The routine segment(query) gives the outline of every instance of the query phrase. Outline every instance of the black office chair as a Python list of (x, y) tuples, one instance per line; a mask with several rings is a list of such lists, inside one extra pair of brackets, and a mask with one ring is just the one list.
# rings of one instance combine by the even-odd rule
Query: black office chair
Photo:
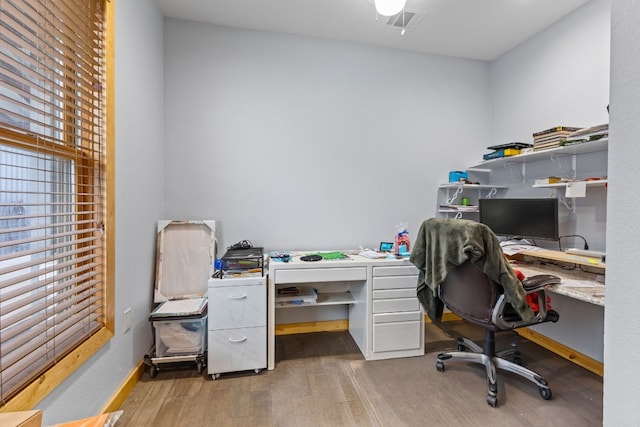
[[(550, 321), (555, 323), (559, 317), (558, 313), (548, 308), (545, 286), (560, 283), (560, 278), (552, 275), (539, 275), (530, 277), (520, 282), (504, 257), (497, 238), (489, 228), (473, 221), (437, 219), (432, 218), (424, 222), (412, 251), (412, 261), (420, 270), (425, 289), (421, 292), (419, 287), (418, 296), (433, 321), (438, 321), (443, 309), (433, 310), (434, 305), (445, 306), (463, 319), (485, 328), (483, 348), (467, 338), (457, 338), (457, 351), (441, 353), (437, 357), (436, 368), (443, 373), (445, 364), (456, 359), (484, 365), (488, 382), (487, 403), (494, 408), (497, 404), (497, 368), (512, 372), (523, 377), (537, 385), (541, 396), (547, 400), (551, 399), (551, 390), (542, 376), (522, 366), (522, 360), (515, 347), (497, 352), (495, 347), (495, 332), (506, 331)], [(531, 294), (539, 306), (532, 318), (526, 301), (526, 294)], [(430, 297), (432, 288), (436, 291), (437, 298)], [(513, 356), (513, 362), (506, 360), (505, 356)], [(428, 302), (424, 298), (437, 300)], [(527, 321), (522, 320), (526, 313)], [(519, 307), (520, 314), (514, 307)]]
[[(485, 366), (488, 383), (487, 403), (493, 407), (497, 406), (497, 381), (496, 368), (514, 373), (531, 381), (538, 386), (540, 394), (546, 400), (551, 399), (552, 394), (547, 382), (542, 376), (522, 366), (522, 362), (519, 352), (513, 347), (496, 353), (495, 342), (495, 332), (505, 331), (550, 321), (556, 322), (560, 316), (553, 310), (547, 310), (547, 299), (544, 286), (560, 282), (558, 277), (549, 275), (533, 276), (522, 283), (527, 293), (536, 293), (539, 309), (533, 321), (523, 322), (507, 302), (498, 284), (490, 279), (479, 269), (469, 261), (449, 272), (445, 281), (440, 286), (440, 298), (449, 309), (463, 319), (486, 328), (483, 347), (464, 337), (457, 338), (458, 351), (441, 353), (437, 357), (436, 368), (443, 373), (445, 363), (457, 359), (481, 364)], [(503, 358), (513, 354), (513, 363)]]

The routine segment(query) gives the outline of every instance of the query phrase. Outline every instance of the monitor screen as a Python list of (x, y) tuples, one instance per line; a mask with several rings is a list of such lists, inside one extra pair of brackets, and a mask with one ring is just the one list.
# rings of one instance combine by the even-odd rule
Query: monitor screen
[(485, 224), (497, 235), (512, 238), (524, 238), (558, 240), (559, 236), (558, 215), (558, 200), (554, 198), (514, 199), (498, 199), (479, 199), (480, 222)]

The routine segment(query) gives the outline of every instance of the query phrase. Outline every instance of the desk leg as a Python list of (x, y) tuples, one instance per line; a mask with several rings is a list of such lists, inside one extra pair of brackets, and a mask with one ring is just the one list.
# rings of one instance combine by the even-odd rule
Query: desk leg
[(268, 276), (267, 287), (268, 296), (267, 301), (268, 306), (267, 309), (267, 370), (273, 370), (275, 366), (275, 285), (272, 280), (271, 276)]

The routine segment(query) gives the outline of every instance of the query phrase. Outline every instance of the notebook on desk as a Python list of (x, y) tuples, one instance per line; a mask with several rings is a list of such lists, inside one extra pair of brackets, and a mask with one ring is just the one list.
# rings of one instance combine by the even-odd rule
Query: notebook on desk
[(537, 246), (527, 244), (522, 240), (507, 240), (507, 241), (499, 242), (504, 254), (509, 256), (524, 252), (530, 252), (541, 251), (544, 249)]

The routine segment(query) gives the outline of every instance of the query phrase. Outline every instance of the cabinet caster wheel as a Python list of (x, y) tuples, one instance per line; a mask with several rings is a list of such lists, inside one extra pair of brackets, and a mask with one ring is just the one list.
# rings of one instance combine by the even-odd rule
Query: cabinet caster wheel
[(196, 370), (198, 374), (202, 374), (203, 372), (203, 362), (199, 360), (197, 360), (196, 363)]
[(220, 374), (218, 373), (216, 374), (211, 374), (211, 379), (213, 380), (217, 380), (220, 376)]
[(258, 374), (261, 372), (261, 369), (254, 369), (254, 371), (257, 375)]
[(552, 394), (551, 389), (547, 388), (540, 387), (539, 390), (541, 397), (546, 400), (550, 400), (552, 396)]
[(441, 361), (437, 361), (436, 363), (436, 367), (438, 371), (443, 372), (445, 371), (445, 367), (443, 362)]
[(488, 395), (486, 401), (487, 399), (487, 402), (490, 406), (495, 408), (497, 405), (497, 398), (496, 396)]
[(155, 378), (157, 376), (158, 372), (159, 371), (157, 366), (152, 364), (150, 367), (150, 376), (151, 378)]

